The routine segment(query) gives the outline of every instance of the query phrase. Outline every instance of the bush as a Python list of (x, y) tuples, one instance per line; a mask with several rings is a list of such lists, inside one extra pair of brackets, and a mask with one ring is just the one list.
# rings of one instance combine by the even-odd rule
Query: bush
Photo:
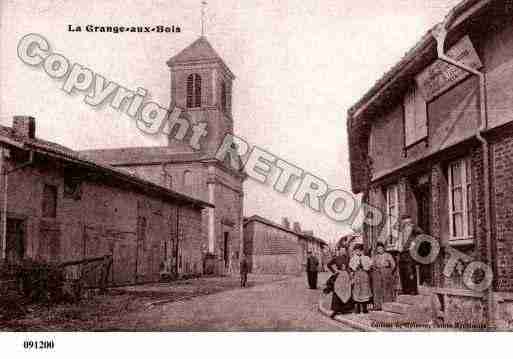
[(0, 263), (0, 306), (0, 321), (8, 321), (23, 317), (27, 312), (28, 305), (35, 304), (53, 305), (64, 301), (68, 302), (76, 299), (77, 283), (72, 283), (66, 282), (63, 269), (55, 264), (34, 261), (32, 260), (25, 260), (15, 265)]
[(19, 276), (22, 286), (24, 294), (33, 301), (42, 302), (58, 302), (64, 300), (63, 296), (64, 274), (62, 269), (56, 265), (31, 261), (23, 263)]

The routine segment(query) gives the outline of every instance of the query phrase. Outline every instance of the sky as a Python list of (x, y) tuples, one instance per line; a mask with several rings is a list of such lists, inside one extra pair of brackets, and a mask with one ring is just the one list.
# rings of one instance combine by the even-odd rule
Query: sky
[[(233, 110), (235, 133), (251, 144), (256, 145), (324, 180), (332, 187), (351, 191), (346, 126), (346, 111), (435, 23), (439, 22), (458, 0), (349, 0), (255, 1), (209, 0), (205, 12), (206, 37), (236, 76), (233, 91)], [(17, 58), (17, 44), (23, 36), (30, 33), (42, 34), (49, 42), (52, 50), (129, 89), (146, 88), (151, 100), (167, 106), (170, 94), (169, 70), (165, 62), (201, 35), (201, 1), (169, 0), (138, 1), (108, 0), (0, 0), (0, 124), (11, 126), (12, 115), (31, 115), (37, 118), (37, 133), (39, 137), (76, 149), (166, 145), (167, 138), (142, 134), (129, 116), (108, 107), (95, 108), (83, 103), (84, 93), (68, 94), (61, 89), (62, 81), (52, 79), (40, 68), (32, 68)], [(245, 184), (244, 212), (246, 216), (257, 214), (278, 222), (285, 216), (300, 223), (303, 230), (314, 230), (315, 235), (332, 242), (351, 231), (347, 224), (337, 223), (293, 200), (294, 184), (289, 194), (275, 193), (270, 184), (260, 184), (249, 178)], [(126, 34), (69, 32), (68, 25), (173, 25), (181, 27), (181, 33), (130, 33)]]

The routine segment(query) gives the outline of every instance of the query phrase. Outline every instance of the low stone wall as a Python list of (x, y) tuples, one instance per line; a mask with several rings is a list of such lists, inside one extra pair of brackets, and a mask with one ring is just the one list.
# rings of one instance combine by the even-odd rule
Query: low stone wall
[(505, 292), (494, 292), (495, 314), (495, 321), (498, 329), (504, 329), (513, 330), (513, 293)]
[(513, 329), (513, 293), (505, 292), (493, 292), (492, 319), (493, 323), (488, 323), (488, 314), (487, 310), (488, 302), (488, 294), (476, 292), (468, 290), (443, 288), (434, 288), (429, 290), (431, 291), (439, 317), (443, 317), (443, 324), (460, 325), (464, 330), (467, 325), (469, 329), (473, 329), (472, 326), (479, 327), (494, 326), (498, 330), (509, 330)]
[(479, 298), (466, 296), (452, 295), (447, 295), (446, 300), (446, 313), (444, 322), (450, 324), (465, 326), (477, 326), (481, 325), (486, 326), (487, 322), (486, 305), (485, 298)]

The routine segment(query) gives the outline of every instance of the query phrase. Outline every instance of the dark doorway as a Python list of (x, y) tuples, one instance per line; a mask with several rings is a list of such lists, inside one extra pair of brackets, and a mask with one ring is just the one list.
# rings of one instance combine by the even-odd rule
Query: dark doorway
[(224, 248), (223, 259), (224, 257), (225, 268), (228, 268), (229, 266), (229, 253), (229, 232), (224, 232)]
[(148, 251), (145, 249), (148, 247), (147, 240), (147, 218), (139, 215), (137, 219), (137, 226), (136, 230), (137, 240), (136, 244), (135, 281), (140, 282), (148, 281), (148, 262), (149, 264)]
[(7, 218), (6, 245), (6, 259), (8, 264), (16, 264), (20, 263), (23, 259), (25, 255), (25, 244), (26, 240), (25, 235), (25, 221), (20, 219)]
[[(424, 234), (430, 234), (430, 220), (431, 198), (431, 188), (429, 180), (416, 185), (414, 192), (417, 203), (417, 224)], [(431, 264), (426, 265), (419, 265), (419, 284), (431, 286), (433, 285), (433, 269)], [(423, 242), (419, 248), (418, 255), (427, 256), (431, 251), (431, 245), (427, 242)]]

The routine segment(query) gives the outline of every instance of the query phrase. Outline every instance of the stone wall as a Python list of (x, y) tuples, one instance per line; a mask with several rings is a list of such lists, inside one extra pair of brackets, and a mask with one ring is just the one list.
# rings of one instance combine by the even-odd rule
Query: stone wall
[[(209, 202), (215, 205), (214, 214), (215, 235), (214, 248), (214, 253), (223, 263), (218, 267), (224, 269), (219, 273), (237, 272), (242, 248), (242, 235), (241, 231), (242, 223), (243, 194), (242, 189), (242, 180), (221, 167), (213, 166), (210, 172), (208, 166), (200, 162), (189, 162), (185, 163), (176, 163), (152, 165), (122, 166), (124, 170), (145, 179), (189, 196)], [(202, 219), (200, 225), (202, 238), (206, 238), (203, 247), (208, 247), (208, 210), (203, 210)], [(228, 251), (229, 263), (224, 263), (224, 237), (228, 232)], [(213, 199), (209, 197), (208, 184), (210, 180), (213, 187)], [(185, 184), (184, 177), (188, 171), (189, 182)]]
[(513, 131), (509, 130), (496, 140), (492, 146), (493, 172), (494, 183), (493, 192), (495, 218), (496, 246), (496, 260), (497, 274), (496, 285), (498, 290), (503, 291), (513, 291), (513, 183), (512, 179), (513, 167)]
[(451, 295), (447, 295), (445, 303), (446, 307), (446, 314), (444, 323), (456, 326), (461, 325), (463, 329), (471, 329), (467, 327), (472, 325), (479, 326), (485, 326), (488, 324), (486, 311), (486, 302), (481, 298), (477, 298), (465, 296)]
[(302, 262), (298, 256), (289, 255), (283, 254), (278, 254), (274, 255), (270, 254), (268, 255), (254, 255), (252, 262), (252, 273), (279, 274), (298, 274), (303, 271)]
[[(183, 258), (179, 273), (201, 273), (201, 245), (206, 240), (201, 232), (201, 209), (181, 205), (142, 192), (136, 189), (120, 185), (107, 176), (89, 176), (80, 181), (80, 197), (69, 196), (65, 193), (64, 176), (68, 169), (56, 162), (45, 162), (38, 160), (35, 165), (9, 175), (8, 208), (8, 217), (20, 220), (23, 224), (25, 235), (24, 251), (25, 257), (46, 261), (63, 262), (112, 254), (114, 259), (110, 281), (114, 284), (133, 283), (137, 281), (155, 281), (159, 279), (160, 264), (165, 259), (172, 255), (173, 241), (177, 239), (180, 245), (179, 257)], [(55, 218), (44, 218), (42, 210), (44, 185), (53, 185), (57, 190), (57, 209)], [(177, 221), (177, 210), (179, 235), (176, 236)], [(0, 204), (3, 209), (3, 196)]]
[(244, 252), (247, 256), (252, 268), (252, 273), (285, 274), (299, 274), (305, 270), (306, 258), (306, 253), (309, 249), (319, 260), (320, 266), (323, 253), (319, 243), (308, 238), (301, 234), (298, 234), (277, 225), (272, 225), (268, 223), (263, 223), (257, 220), (250, 220), (244, 224)]

